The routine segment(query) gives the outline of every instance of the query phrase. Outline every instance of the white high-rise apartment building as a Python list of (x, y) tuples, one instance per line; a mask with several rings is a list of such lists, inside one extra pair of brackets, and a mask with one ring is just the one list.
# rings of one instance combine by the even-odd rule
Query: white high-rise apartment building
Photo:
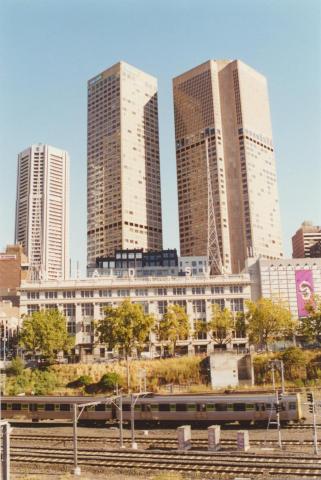
[(45, 144), (38, 144), (29, 147), (18, 155), (17, 193), (16, 204), (15, 242), (22, 245), (25, 253), (28, 257), (33, 278), (54, 279), (63, 279), (68, 278), (69, 250), (69, 154), (65, 151)]
[(240, 272), (244, 267), (246, 258), (260, 256), (269, 259), (283, 257), (276, 173), (267, 84), (265, 77), (241, 61), (210, 60), (173, 79), (179, 214), (181, 256), (208, 255), (209, 240), (216, 241), (217, 265), (221, 264), (221, 271)]
[(157, 80), (153, 77), (124, 62), (120, 62), (88, 81), (88, 147), (87, 180), (87, 265), (94, 264), (97, 257), (113, 255), (116, 249), (125, 249), (142, 248), (146, 250), (162, 250), (162, 227), (158, 119)]

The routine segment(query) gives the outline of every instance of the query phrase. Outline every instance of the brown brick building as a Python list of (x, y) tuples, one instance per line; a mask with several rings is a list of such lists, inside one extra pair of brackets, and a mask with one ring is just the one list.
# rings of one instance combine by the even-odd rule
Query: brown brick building
[(17, 292), (20, 287), (21, 281), (26, 280), (28, 276), (28, 268), (29, 266), (27, 257), (23, 252), (22, 245), (8, 245), (5, 252), (0, 252), (0, 300), (11, 300), (14, 306), (19, 306), (19, 297)]

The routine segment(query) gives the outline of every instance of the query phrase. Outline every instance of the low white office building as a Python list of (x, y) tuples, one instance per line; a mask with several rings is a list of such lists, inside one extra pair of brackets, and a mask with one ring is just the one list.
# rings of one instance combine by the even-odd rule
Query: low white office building
[(317, 258), (305, 258), (269, 260), (260, 258), (247, 266), (251, 281), (251, 297), (254, 301), (261, 297), (283, 300), (289, 307), (294, 318), (301, 318), (306, 316), (305, 303), (315, 295), (321, 296), (321, 259)]
[[(236, 314), (245, 309), (245, 301), (251, 299), (250, 275), (245, 274), (212, 276), (204, 275), (197, 276), (189, 275), (182, 276), (154, 277), (149, 276), (145, 278), (132, 276), (122, 277), (113, 276), (105, 277), (101, 276), (82, 279), (74, 279), (23, 283), (21, 287), (20, 306), (20, 314), (29, 314), (40, 309), (55, 308), (63, 312), (67, 319), (69, 332), (76, 336), (76, 351), (81, 357), (84, 352), (90, 354), (94, 353), (101, 357), (105, 357), (107, 349), (103, 346), (94, 347), (94, 338), (93, 321), (103, 318), (104, 308), (108, 305), (116, 306), (126, 298), (143, 305), (144, 311), (153, 314), (160, 321), (168, 305), (173, 304), (180, 305), (185, 308), (189, 318), (192, 333), (196, 321), (202, 320), (205, 322), (210, 320), (212, 312), (212, 305), (216, 303), (223, 307), (228, 307)], [(207, 352), (212, 351), (214, 347), (209, 337), (203, 332), (186, 340), (178, 342), (178, 347), (182, 353)], [(227, 349), (243, 349), (247, 347), (246, 338), (238, 338), (236, 331), (232, 342), (227, 345)], [(155, 352), (160, 351), (160, 346), (152, 333), (149, 348)]]

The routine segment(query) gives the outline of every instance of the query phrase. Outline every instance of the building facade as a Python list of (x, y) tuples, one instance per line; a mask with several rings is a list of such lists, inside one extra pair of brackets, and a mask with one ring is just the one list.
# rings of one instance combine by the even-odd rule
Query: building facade
[[(86, 351), (92, 354), (95, 348), (94, 339), (93, 321), (103, 318), (105, 306), (116, 306), (128, 297), (132, 302), (140, 303), (146, 313), (154, 314), (157, 320), (161, 321), (163, 315), (170, 304), (180, 305), (185, 309), (189, 317), (191, 332), (191, 337), (187, 340), (178, 342), (178, 347), (182, 349), (182, 353), (205, 352), (214, 348), (210, 339), (204, 332), (194, 336), (195, 323), (201, 320), (207, 322), (211, 319), (212, 305), (217, 304), (222, 308), (226, 306), (232, 310), (236, 316), (237, 312), (244, 311), (245, 301), (250, 299), (250, 278), (248, 274), (239, 275), (205, 276), (176, 276), (139, 278), (129, 276), (120, 278), (114, 275), (101, 277), (61, 281), (24, 282), (21, 288), (21, 301), (20, 314), (28, 314), (43, 309), (58, 308), (67, 318), (68, 331), (75, 336), (76, 349), (80, 352)], [(236, 330), (233, 340), (226, 348), (244, 348), (247, 344), (246, 338), (238, 337)], [(160, 346), (156, 337), (152, 334), (149, 347), (154, 351), (160, 351)], [(98, 351), (101, 347), (100, 355), (105, 356), (107, 349), (102, 346), (98, 346)]]
[(300, 227), (292, 238), (292, 258), (304, 258), (313, 256), (313, 248), (312, 251), (312, 255), (310, 249), (316, 244), (321, 241), (321, 226), (314, 226), (310, 221), (304, 221)]
[(28, 148), (18, 155), (18, 164), (16, 210), (15, 233), (15, 242), (22, 245), (24, 252), (28, 257), (31, 271), (34, 277), (52, 279), (67, 278), (69, 261), (69, 157), (66, 151), (48, 145), (38, 144)]
[(87, 265), (94, 265), (97, 257), (112, 255), (116, 249), (131, 249), (158, 250), (162, 249), (162, 229), (158, 118), (157, 79), (121, 61), (88, 81), (88, 151), (87, 176)]
[(251, 279), (251, 296), (253, 300), (263, 297), (283, 301), (289, 308), (294, 318), (301, 318), (306, 316), (305, 303), (312, 299), (313, 295), (321, 296), (321, 259), (288, 259), (268, 260), (261, 258), (248, 265), (248, 269)]
[(244, 268), (246, 258), (261, 256), (269, 259), (282, 257), (281, 227), (275, 164), (267, 86), (265, 77), (240, 61), (211, 60), (173, 79), (179, 218), (181, 256), (207, 255), (210, 250), (216, 255), (216, 263), (221, 266), (221, 271), (238, 273)]
[(28, 279), (29, 267), (29, 263), (21, 245), (7, 245), (5, 252), (0, 252), (0, 300), (11, 301), (14, 307), (19, 306), (19, 289), (22, 281), (26, 281)]
[(124, 277), (150, 277), (187, 276), (191, 275), (196, 276), (209, 276), (209, 270), (207, 257), (178, 257), (176, 249), (172, 249), (144, 252), (143, 249), (127, 249), (125, 250), (116, 250), (114, 256), (102, 257), (97, 258), (95, 267), (91, 267), (87, 268), (87, 275), (90, 277), (109, 276)]

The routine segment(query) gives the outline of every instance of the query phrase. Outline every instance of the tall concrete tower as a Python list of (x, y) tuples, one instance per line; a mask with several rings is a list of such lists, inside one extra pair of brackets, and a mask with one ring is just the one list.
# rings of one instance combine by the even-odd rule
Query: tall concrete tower
[(30, 269), (34, 278), (56, 279), (68, 277), (69, 251), (69, 157), (66, 151), (48, 145), (38, 144), (28, 148), (18, 155), (17, 193), (16, 204), (15, 243), (20, 243), (29, 260)]
[(240, 61), (211, 60), (177, 77), (173, 81), (179, 214), (181, 255), (210, 255), (215, 271), (239, 272), (244, 266), (247, 257), (279, 258), (283, 256), (276, 172), (266, 77)]
[(95, 263), (96, 258), (103, 255), (113, 255), (115, 249), (140, 248), (147, 250), (162, 250), (162, 227), (158, 119), (157, 79), (121, 61), (88, 81), (88, 152), (87, 175), (87, 257), (88, 265)]

